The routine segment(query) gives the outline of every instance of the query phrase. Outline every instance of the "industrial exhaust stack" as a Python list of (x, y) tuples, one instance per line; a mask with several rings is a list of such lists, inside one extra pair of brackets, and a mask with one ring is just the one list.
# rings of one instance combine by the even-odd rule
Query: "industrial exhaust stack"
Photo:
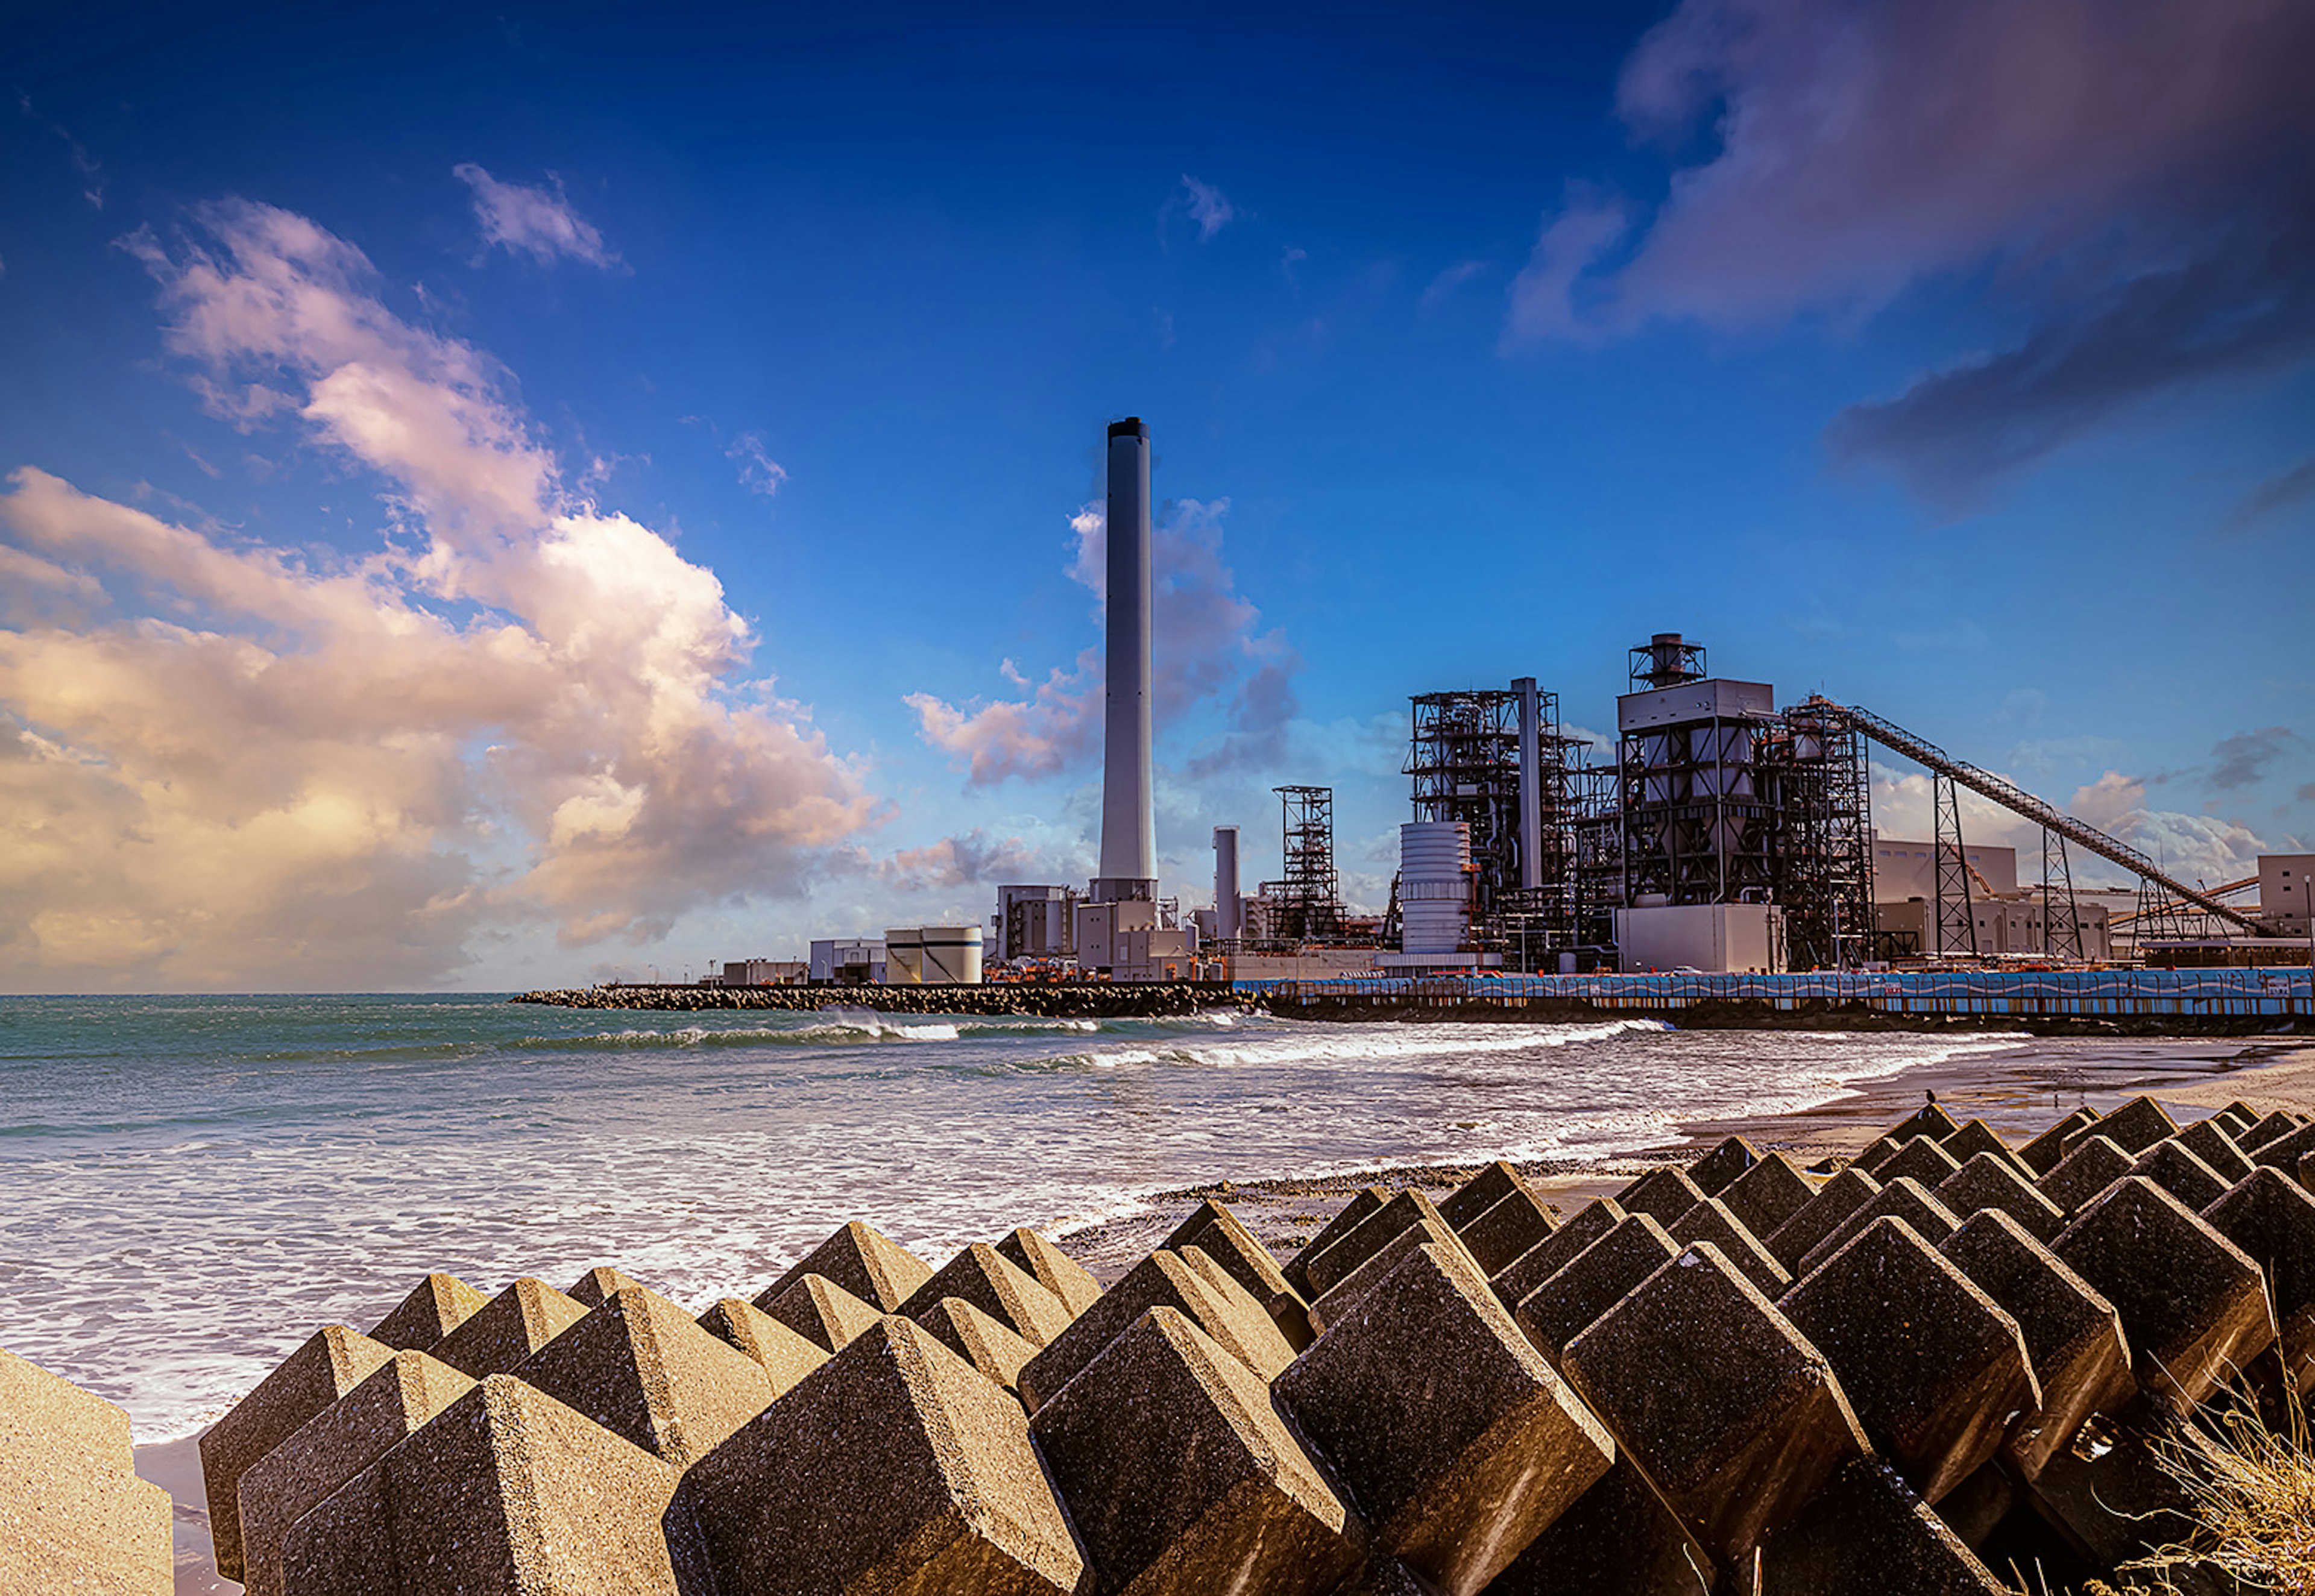
[(1097, 902), (1153, 900), (1156, 887), (1152, 767), (1151, 536), (1149, 429), (1138, 417), (1109, 425), (1107, 438), (1105, 703), (1104, 790), (1099, 874), (1092, 883), (1092, 899)]

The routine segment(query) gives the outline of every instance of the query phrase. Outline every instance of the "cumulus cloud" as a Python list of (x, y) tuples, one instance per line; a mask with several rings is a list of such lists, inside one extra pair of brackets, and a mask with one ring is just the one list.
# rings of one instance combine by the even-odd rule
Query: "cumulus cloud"
[(726, 448), (726, 457), (738, 465), (741, 482), (749, 491), (768, 498), (775, 495), (789, 475), (785, 468), (770, 457), (760, 433), (750, 431), (739, 434)]
[[(1225, 729), (1193, 757), (1192, 774), (1200, 776), (1276, 757), (1297, 708), (1291, 680), (1301, 662), (1280, 629), (1262, 627), (1260, 610), (1240, 594), (1221, 550), (1228, 500), (1175, 501), (1152, 531), (1153, 722), (1161, 728), (1180, 723), (1201, 706), (1220, 707)], [(974, 786), (1054, 776), (1080, 765), (1100, 751), (1104, 696), (1102, 652), (1088, 648), (1068, 669), (1054, 667), (1026, 697), (961, 707), (927, 692), (909, 696), (924, 739), (963, 764)], [(1105, 605), (1106, 529), (1104, 507), (1088, 503), (1069, 518), (1073, 543), (1068, 574)], [(1018, 683), (1021, 674), (1008, 659), (1006, 674)]]
[(1838, 454), (1887, 464), (1936, 493), (2038, 457), (2147, 395), (2186, 382), (2304, 359), (2315, 350), (2315, 288), (2307, 271), (2315, 105), (2303, 88), (2315, 62), (2315, 10), (2284, 0), (1910, 0), (1860, 9), (1839, 0), (1686, 0), (1634, 50), (1619, 82), (1619, 111), (1636, 136), (1674, 147), (1712, 121), (1708, 157), (1672, 171), (1665, 200), (1645, 226), (1615, 197), (1574, 190), (1548, 220), (1512, 300), (1512, 336), (1610, 337), (1662, 316), (1728, 328), (1761, 324), (1808, 309), (1866, 315), (1924, 278), (1990, 268), (1994, 291), (2021, 312), (2027, 329), (2017, 344), (1924, 376), (1894, 399), (1850, 410), (1830, 433)]
[(607, 269), (619, 265), (618, 257), (608, 248), (599, 230), (572, 208), (559, 178), (549, 173), (550, 188), (502, 182), (476, 164), (466, 162), (453, 168), (453, 174), (469, 186), (475, 215), (485, 244), (531, 255), (541, 263), (551, 263), (560, 255)]
[(1219, 188), (1184, 173), (1181, 179), (1183, 192), (1181, 202), (1198, 228), (1201, 242), (1209, 241), (1238, 214), (1228, 198)]
[(279, 417), (381, 479), (394, 535), (367, 556), (327, 558), (257, 545), (94, 496), (31, 466), (12, 473), (0, 515), (18, 569), (47, 568), (102, 614), (81, 625), (39, 619), (0, 633), (0, 960), (27, 982), (393, 986), (436, 981), (459, 967), (471, 938), (545, 922), (568, 944), (653, 937), (696, 905), (794, 890), (815, 856), (873, 818), (858, 772), (748, 667), (756, 640), (715, 580), (646, 526), (574, 495), (484, 355), (396, 316), (359, 251), (299, 216), (237, 201), (204, 211), (200, 234), (171, 248), (137, 237), (169, 316), (165, 338), (212, 407), (252, 428)]

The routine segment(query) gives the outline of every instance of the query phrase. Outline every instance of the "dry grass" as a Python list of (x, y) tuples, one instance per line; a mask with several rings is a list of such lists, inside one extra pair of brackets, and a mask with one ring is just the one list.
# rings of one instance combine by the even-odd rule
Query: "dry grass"
[[(2315, 1596), (2315, 1450), (2311, 1450), (2307, 1413), (2295, 1388), (2285, 1391), (2282, 1423), (2273, 1426), (2261, 1416), (2255, 1403), (2244, 1399), (2209, 1407), (2160, 1448), (2158, 1459), (2191, 1498), (2197, 1529), (2189, 1539), (2124, 1565), (2118, 1573), (2153, 1578), (2156, 1593), (2175, 1591), (2171, 1571), (2215, 1564), (2248, 1591)], [(2129, 1593), (2148, 1589), (2133, 1583)]]

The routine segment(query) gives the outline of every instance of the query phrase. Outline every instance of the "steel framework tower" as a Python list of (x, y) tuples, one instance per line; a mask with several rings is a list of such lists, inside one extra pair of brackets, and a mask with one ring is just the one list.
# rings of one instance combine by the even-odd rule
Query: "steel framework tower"
[[(1468, 829), (1474, 873), (1473, 933), (1476, 940), (1521, 969), (1538, 969), (1545, 955), (1576, 944), (1578, 918), (1570, 752), (1582, 744), (1560, 732), (1557, 694), (1538, 691), (1531, 678), (1521, 678), (1508, 690), (1474, 689), (1414, 696), (1408, 762), (1415, 820), (1462, 822)], [(1533, 779), (1523, 783), (1521, 768), (1532, 760)]]
[(1338, 877), (1333, 854), (1332, 788), (1320, 786), (1290, 785), (1273, 789), (1282, 799), (1284, 864), (1279, 903), (1280, 921), (1272, 935), (1285, 941), (1329, 940), (1340, 935), (1342, 914)]
[(1845, 721), (1816, 712), (1814, 698), (1788, 709), (1784, 715), (1785, 736), (1766, 745), (1781, 800), (1776, 844), (1779, 900), (1784, 906), (1791, 969), (1857, 969), (1871, 958), (1874, 938), (1869, 776), (1865, 742)]

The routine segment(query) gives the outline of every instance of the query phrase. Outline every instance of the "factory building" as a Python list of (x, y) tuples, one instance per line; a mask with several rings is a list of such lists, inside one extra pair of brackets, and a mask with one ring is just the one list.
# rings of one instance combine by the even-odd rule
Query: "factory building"
[(2275, 936), (2305, 938), (2310, 935), (2311, 912), (2315, 910), (2315, 854), (2262, 855), (2258, 858), (2259, 913)]
[(993, 953), (998, 963), (1069, 960), (1075, 957), (1073, 916), (1081, 894), (1075, 888), (1060, 885), (1001, 884), (994, 928)]
[[(1966, 844), (1957, 853), (1969, 885), (1969, 927), (1977, 955), (2005, 958), (2068, 955), (2102, 962), (2113, 956), (2108, 907), (2084, 891), (2072, 894), (2073, 914), (2079, 927), (2080, 953), (2067, 930), (2067, 895), (2019, 885), (2017, 849), (2009, 847)], [(1876, 837), (1873, 843), (1876, 948), (1884, 958), (1907, 958), (1937, 952), (1938, 919), (1936, 910), (1938, 847), (1930, 840)]]
[(814, 983), (860, 984), (883, 983), (886, 976), (886, 944), (881, 940), (856, 938), (831, 938), (813, 941), (810, 945), (808, 980)]
[(723, 961), (714, 984), (728, 988), (804, 984), (811, 969), (807, 962), (745, 959)]

